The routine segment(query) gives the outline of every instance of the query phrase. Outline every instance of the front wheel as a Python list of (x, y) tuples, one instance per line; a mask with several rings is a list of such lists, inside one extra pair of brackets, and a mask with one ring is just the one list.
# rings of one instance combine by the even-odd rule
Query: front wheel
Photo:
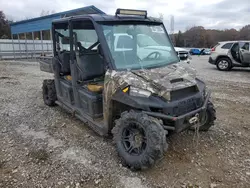
[(112, 131), (114, 143), (115, 143), (118, 154), (121, 158), (123, 164), (131, 169), (135, 170), (139, 170), (148, 168), (152, 166), (156, 161), (163, 157), (163, 155), (167, 148), (166, 137), (166, 132), (163, 128), (161, 121), (145, 114), (132, 111), (122, 113), (121, 118), (117, 120), (115, 126)]
[[(201, 122), (201, 124), (199, 128), (199, 131), (203, 131), (205, 132), (209, 130), (214, 124), (214, 122), (216, 119), (216, 111), (212, 102), (209, 101), (207, 105), (206, 114), (205, 112), (205, 117), (203, 118), (203, 122)], [(189, 129), (194, 130), (195, 130), (195, 126), (194, 128), (193, 126)]]

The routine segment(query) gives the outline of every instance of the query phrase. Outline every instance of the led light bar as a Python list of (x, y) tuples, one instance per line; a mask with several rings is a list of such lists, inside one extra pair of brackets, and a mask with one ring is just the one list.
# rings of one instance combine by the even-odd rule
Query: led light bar
[(116, 17), (118, 15), (129, 15), (144, 16), (146, 19), (147, 15), (147, 11), (142, 10), (138, 10), (124, 9), (117, 9), (116, 11), (116, 15), (115, 13)]

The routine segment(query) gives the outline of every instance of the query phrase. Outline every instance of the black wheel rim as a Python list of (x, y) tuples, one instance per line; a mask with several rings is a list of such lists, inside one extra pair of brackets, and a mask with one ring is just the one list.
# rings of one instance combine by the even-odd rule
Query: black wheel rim
[(127, 127), (123, 129), (122, 133), (122, 137), (121, 140), (125, 150), (127, 150), (125, 151), (131, 155), (136, 156), (142, 155), (141, 154), (146, 150), (147, 142), (146, 135), (144, 129), (136, 122), (129, 122)]
[(206, 113), (204, 115), (203, 120), (201, 124), (202, 127), (205, 123), (206, 125), (206, 123), (208, 120), (208, 112), (206, 110)]

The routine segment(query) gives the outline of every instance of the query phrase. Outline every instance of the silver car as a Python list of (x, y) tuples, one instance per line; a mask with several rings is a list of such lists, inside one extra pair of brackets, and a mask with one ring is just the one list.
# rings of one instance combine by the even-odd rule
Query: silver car
[(232, 69), (234, 67), (250, 67), (250, 54), (249, 45), (250, 41), (225, 41), (221, 42), (218, 42), (218, 44), (212, 48), (210, 57), (209, 58), (209, 63), (212, 64), (216, 65), (218, 70), (224, 71), (228, 71)]

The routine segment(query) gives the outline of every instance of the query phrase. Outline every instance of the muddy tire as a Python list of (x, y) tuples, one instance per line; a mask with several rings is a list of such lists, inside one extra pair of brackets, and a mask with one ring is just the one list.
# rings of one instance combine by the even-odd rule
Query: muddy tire
[(150, 167), (158, 160), (162, 158), (164, 153), (167, 149), (166, 136), (166, 132), (163, 128), (161, 121), (145, 114), (132, 111), (122, 113), (120, 119), (116, 120), (115, 126), (112, 130), (114, 143), (115, 143), (118, 154), (121, 158), (123, 165), (133, 170), (138, 170), (145, 169)]
[(55, 86), (54, 80), (48, 79), (46, 80), (45, 81), (44, 79), (42, 88), (43, 94), (43, 99), (45, 104), (49, 106), (54, 106), (56, 105), (55, 101), (56, 103), (57, 98)]
[[(214, 124), (214, 122), (216, 119), (216, 111), (212, 102), (209, 101), (207, 107), (206, 114), (204, 120), (204, 121), (199, 128), (199, 131), (201, 131), (205, 132), (209, 130)], [(193, 127), (189, 128), (192, 130), (195, 130), (195, 128)]]
[(219, 58), (216, 63), (217, 69), (221, 71), (228, 71), (232, 69), (232, 63), (230, 59), (228, 58)]

